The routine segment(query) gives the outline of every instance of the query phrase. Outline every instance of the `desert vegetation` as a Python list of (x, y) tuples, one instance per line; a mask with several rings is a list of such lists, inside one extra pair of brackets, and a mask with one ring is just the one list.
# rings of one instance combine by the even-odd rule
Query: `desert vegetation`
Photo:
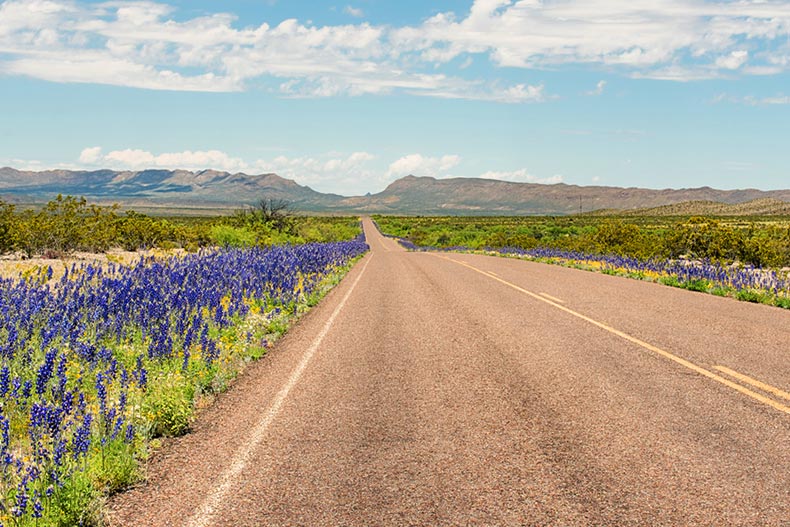
[(77, 252), (103, 252), (115, 248), (131, 251), (155, 248), (171, 249), (180, 248), (193, 252), (203, 247), (218, 246), (242, 247), (336, 241), (354, 238), (360, 231), (357, 217), (311, 217), (298, 215), (285, 203), (263, 197), (255, 207), (240, 208), (234, 214), (211, 218), (189, 217), (153, 217), (130, 210), (121, 211), (118, 206), (101, 206), (89, 203), (85, 198), (59, 196), (41, 208), (20, 210), (13, 204), (0, 200), (0, 253), (18, 253), (25, 257), (40, 256), (58, 258)]
[(664, 258), (708, 259), (720, 262), (778, 268), (790, 266), (790, 217), (755, 217), (721, 218), (706, 216), (674, 217), (569, 216), (563, 217), (402, 217), (376, 216), (377, 223), (386, 234), (406, 239), (418, 246), (445, 248), (456, 246), (474, 249), (514, 247), (525, 249), (548, 248), (597, 254), (613, 254), (641, 259)]
[(61, 255), (80, 250), (96, 251), (119, 246), (128, 248), (196, 245), (193, 251), (161, 252), (159, 256), (140, 256), (131, 263), (75, 261), (56, 276), (51, 265), (39, 264), (14, 277), (0, 279), (0, 436), (0, 526), (88, 526), (101, 524), (101, 499), (126, 487), (141, 478), (141, 465), (162, 436), (178, 436), (188, 431), (195, 411), (215, 394), (224, 391), (249, 361), (260, 358), (295, 318), (317, 302), (367, 249), (357, 218), (300, 218), (279, 209), (278, 215), (264, 217), (259, 210), (245, 210), (227, 218), (190, 220), (157, 218), (91, 205), (80, 199), (61, 196), (39, 211), (16, 211), (12, 205), (2, 204), (3, 249), (28, 254)]
[(586, 216), (564, 217), (462, 218), (454, 217), (381, 217), (375, 219), (384, 233), (401, 239), (403, 244), (412, 249), (471, 250), (554, 263), (660, 282), (668, 285), (782, 307), (790, 308), (790, 217), (721, 218), (696, 216), (686, 217), (606, 217)]

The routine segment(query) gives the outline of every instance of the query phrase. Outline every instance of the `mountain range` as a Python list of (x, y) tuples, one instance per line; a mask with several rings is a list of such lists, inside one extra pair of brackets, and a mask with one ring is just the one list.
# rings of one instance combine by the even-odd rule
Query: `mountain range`
[(0, 196), (7, 201), (22, 203), (47, 202), (58, 194), (80, 196), (102, 203), (111, 202), (131, 207), (194, 209), (201, 210), (238, 208), (255, 202), (264, 197), (289, 201), (295, 210), (309, 212), (469, 215), (518, 215), (533, 214), (558, 215), (609, 209), (621, 210), (649, 209), (692, 201), (700, 201), (734, 205), (760, 200), (761, 204), (778, 203), (778, 209), (788, 210), (782, 203), (790, 204), (790, 190), (763, 191), (755, 189), (721, 190), (706, 187), (686, 189), (654, 189), (554, 184), (519, 183), (477, 178), (437, 178), (408, 176), (395, 181), (380, 193), (351, 197), (322, 193), (275, 174), (252, 175), (208, 170), (199, 171), (175, 170), (116, 171), (110, 170), (84, 171), (56, 170), (33, 172), (0, 167)]

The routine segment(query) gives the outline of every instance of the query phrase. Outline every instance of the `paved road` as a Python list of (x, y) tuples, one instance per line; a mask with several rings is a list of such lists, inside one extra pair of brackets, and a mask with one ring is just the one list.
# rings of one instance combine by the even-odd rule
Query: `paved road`
[(199, 420), (194, 433), (167, 444), (151, 463), (148, 483), (112, 501), (113, 525), (206, 527), (210, 526), (563, 525), (790, 525), (790, 393), (790, 312), (636, 281), (510, 259), (458, 254), (407, 253), (364, 223), (372, 251), (322, 303), (301, 321), (269, 356), (251, 367), (236, 386)]

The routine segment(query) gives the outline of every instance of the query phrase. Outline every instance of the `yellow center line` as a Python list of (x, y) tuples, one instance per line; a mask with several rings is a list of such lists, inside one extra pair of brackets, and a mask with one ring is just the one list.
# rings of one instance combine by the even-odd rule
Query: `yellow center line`
[(447, 256), (432, 254), (437, 257), (442, 258), (475, 271), (542, 302), (546, 303), (569, 314), (656, 354), (674, 362), (688, 369), (737, 391), (749, 397), (784, 413), (790, 414), (790, 407), (782, 404), (719, 375), (672, 353), (657, 347), (619, 330), (566, 307), (560, 304), (473, 266), (465, 262), (452, 259)]
[(788, 400), (790, 400), (790, 393), (784, 391), (776, 387), (735, 371), (723, 366), (717, 365), (712, 367), (719, 371), (750, 385), (781, 398)]
[(541, 292), (540, 295), (551, 300), (555, 302), (562, 303), (564, 303), (564, 301), (555, 297), (544, 292)]

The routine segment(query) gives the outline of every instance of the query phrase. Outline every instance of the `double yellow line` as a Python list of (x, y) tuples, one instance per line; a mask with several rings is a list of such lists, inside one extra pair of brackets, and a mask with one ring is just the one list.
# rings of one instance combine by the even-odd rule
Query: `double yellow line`
[(776, 397), (790, 401), (790, 393), (784, 391), (778, 388), (743, 374), (721, 365), (715, 365), (713, 368), (742, 382), (750, 385), (765, 392), (769, 393)]
[[(433, 255), (444, 259), (467, 268), (488, 277), (537, 300), (543, 302), (632, 343), (640, 347), (663, 357), (699, 374), (784, 413), (790, 414), (790, 407), (719, 374), (691, 362), (681, 357), (646, 342), (562, 305), (554, 299), (532, 292), (501, 278), (493, 273), (480, 269), (468, 263), (455, 260), (446, 256), (433, 254)], [(713, 366), (714, 369), (739, 381), (777, 397), (790, 401), (790, 394), (775, 387), (742, 374), (723, 366)]]

